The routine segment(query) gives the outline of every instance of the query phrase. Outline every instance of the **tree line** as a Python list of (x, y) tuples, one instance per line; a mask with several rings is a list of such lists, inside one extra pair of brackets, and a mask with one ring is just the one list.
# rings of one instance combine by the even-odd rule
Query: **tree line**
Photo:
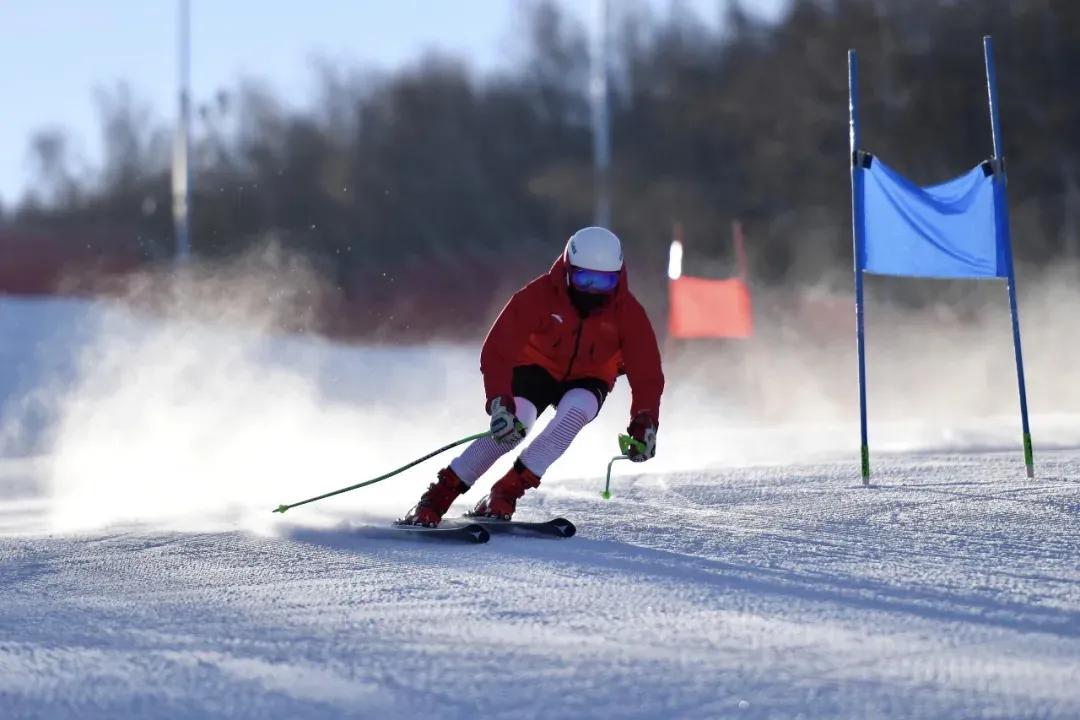
[[(719, 22), (707, 22), (677, 3), (661, 13), (644, 4), (615, 3), (611, 20), (612, 226), (626, 244), (636, 287), (654, 312), (662, 308), (665, 257), (673, 223), (683, 224), (689, 248), (688, 261), (719, 275), (732, 266), (729, 223), (738, 217), (746, 229), (753, 282), (763, 287), (846, 281), (851, 267), (846, 50), (859, 50), (864, 145), (912, 179), (925, 184), (953, 177), (993, 154), (980, 38), (994, 35), (1016, 253), (1020, 263), (1047, 264), (1080, 255), (1080, 6), (1068, 0), (791, 0), (776, 21), (767, 22), (730, 0), (716, 3)], [(239, 81), (196, 105), (193, 142), (192, 242), (196, 257), (207, 262), (230, 258), (271, 241), (306, 257), (352, 311), (357, 332), (468, 333), (484, 327), (507, 293), (546, 267), (571, 231), (591, 222), (593, 181), (589, 104), (589, 29), (548, 0), (522, 4), (518, 56), (497, 72), (477, 76), (457, 58), (433, 54), (390, 74), (322, 63), (313, 73), (318, 102), (295, 108), (254, 80)], [(3, 216), (4, 225), (79, 238), (136, 249), (150, 262), (172, 255), (169, 127), (122, 83), (97, 92), (105, 150), (102, 166), (87, 174), (74, 168), (69, 137), (45, 130), (30, 141), (36, 176), (31, 193)]]

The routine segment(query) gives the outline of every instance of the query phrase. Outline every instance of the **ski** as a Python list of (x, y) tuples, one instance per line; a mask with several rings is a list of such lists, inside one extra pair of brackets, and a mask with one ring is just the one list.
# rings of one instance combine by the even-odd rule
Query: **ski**
[(491, 538), (488, 530), (477, 523), (446, 523), (433, 528), (399, 522), (395, 522), (392, 526), (397, 531), (416, 534), (421, 536), (444, 540), (456, 540), (477, 543), (486, 543)]
[(565, 518), (556, 518), (545, 521), (532, 522), (528, 521), (506, 520), (479, 515), (465, 514), (464, 519), (481, 526), (493, 533), (507, 533), (529, 535), (540, 535), (565, 538), (575, 535), (577, 526)]

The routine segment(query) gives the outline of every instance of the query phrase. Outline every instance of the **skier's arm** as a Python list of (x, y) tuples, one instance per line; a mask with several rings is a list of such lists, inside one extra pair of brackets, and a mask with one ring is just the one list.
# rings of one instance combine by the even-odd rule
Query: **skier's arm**
[(643, 415), (648, 417), (654, 427), (658, 426), (660, 401), (665, 382), (662, 370), (659, 349), (654, 330), (642, 306), (634, 297), (630, 295), (622, 309), (620, 326), (623, 365), (631, 387), (631, 421)]
[(489, 331), (482, 348), (480, 360), (488, 407), (493, 399), (501, 397), (512, 398), (512, 375), (514, 364), (530, 335), (536, 328), (538, 315), (534, 296), (537, 289), (530, 284), (513, 295), (504, 307)]

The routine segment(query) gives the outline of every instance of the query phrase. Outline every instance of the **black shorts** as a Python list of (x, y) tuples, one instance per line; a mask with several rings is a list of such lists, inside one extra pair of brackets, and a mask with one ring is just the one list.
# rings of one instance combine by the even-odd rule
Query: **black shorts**
[(512, 377), (512, 391), (515, 396), (527, 399), (536, 407), (538, 416), (549, 406), (555, 406), (569, 390), (577, 388), (588, 390), (596, 396), (598, 403), (598, 410), (603, 404), (609, 391), (608, 383), (598, 378), (582, 378), (564, 381), (558, 381), (539, 365), (514, 366)]

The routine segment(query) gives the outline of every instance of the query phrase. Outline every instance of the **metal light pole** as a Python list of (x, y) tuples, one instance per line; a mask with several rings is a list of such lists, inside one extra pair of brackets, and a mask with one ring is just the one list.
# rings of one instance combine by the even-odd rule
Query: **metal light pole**
[(174, 139), (172, 174), (173, 217), (176, 241), (176, 261), (184, 264), (191, 256), (191, 246), (189, 228), (190, 188), (189, 150), (190, 108), (190, 0), (179, 0), (178, 11), (178, 42), (179, 98), (177, 124)]
[(608, 20), (608, 0), (594, 0), (594, 21), (595, 27), (591, 57), (590, 92), (592, 119), (594, 170), (594, 225), (608, 227), (611, 222), (609, 166), (611, 158), (610, 123), (608, 104), (608, 47), (609, 43)]

